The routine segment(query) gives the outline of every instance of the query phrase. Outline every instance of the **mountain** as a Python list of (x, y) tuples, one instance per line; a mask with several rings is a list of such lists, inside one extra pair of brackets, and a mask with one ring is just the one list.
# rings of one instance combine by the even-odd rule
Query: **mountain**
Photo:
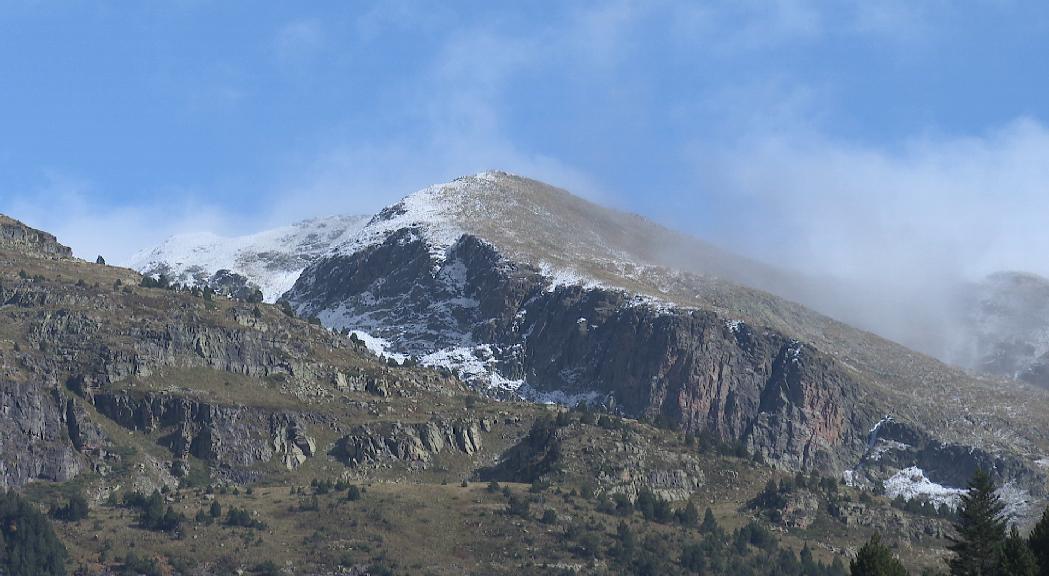
[[(470, 573), (538, 575), (568, 569), (580, 574), (710, 572), (786, 573), (807, 555), (829, 567), (878, 531), (912, 570), (941, 566), (957, 483), (976, 466), (990, 468), (1020, 521), (1036, 515), (1045, 498), (1044, 426), (1032, 413), (1045, 410), (1044, 396), (1018, 382), (991, 398), (1014, 418), (998, 439), (980, 424), (990, 384), (979, 379), (948, 382), (973, 416), (953, 421), (958, 437), (950, 441), (936, 420), (918, 421), (909, 407), (930, 403), (916, 394), (902, 397), (848, 360), (757, 322), (756, 317), (813, 322), (881, 347), (870, 355), (900, 350), (764, 293), (727, 282), (654, 267), (629, 278), (583, 276), (596, 267), (579, 257), (571, 270), (530, 263), (450, 220), (444, 194), (498, 216), (498, 208), (479, 202), (478, 186), (519, 206), (556, 200), (602, 210), (541, 183), (503, 174), (486, 174), (431, 188), (384, 211), (356, 233), (313, 260), (285, 298), (307, 315), (394, 322), (387, 345), (407, 351), (424, 344), (460, 343), (481, 366), (471, 387), (446, 369), (389, 361), (371, 353), (361, 340), (296, 317), (287, 307), (246, 301), (180, 285), (159, 286), (132, 270), (77, 260), (50, 235), (19, 225), (0, 246), (0, 484), (52, 516), (51, 526), (79, 573), (266, 574)], [(572, 410), (473, 391), (498, 379), (545, 394), (581, 395), (596, 402)], [(728, 313), (698, 295), (727, 294), (753, 308)], [(670, 290), (658, 297), (644, 286), (654, 278), (673, 278), (691, 304)], [(905, 351), (901, 362), (936, 368), (935, 362)], [(698, 520), (706, 507), (722, 529), (702, 529)], [(532, 229), (530, 240), (556, 243), (550, 230)], [(720, 292), (686, 290), (687, 283), (716, 283)], [(938, 418), (957, 418), (950, 401)]]
[(367, 332), (393, 353), (416, 357), (424, 365), (448, 367), (480, 386), (537, 400), (573, 403), (584, 400), (610, 405), (621, 413), (689, 431), (745, 442), (750, 450), (789, 469), (837, 470), (860, 482), (875, 482), (915, 463), (934, 481), (959, 488), (976, 467), (1000, 467), (1036, 493), (1044, 493), (1044, 470), (1034, 463), (1047, 455), (1046, 392), (1018, 383), (1005, 384), (975, 377), (896, 344), (821, 315), (798, 304), (746, 285), (788, 275), (727, 253), (635, 216), (604, 208), (545, 184), (505, 173), (487, 172), (422, 190), (379, 212), (360, 232), (308, 266), (284, 299), (301, 314), (335, 328)]
[[(0, 488), (18, 492), (31, 510), (49, 511), (53, 522), (24, 523), (5, 508), (5, 546), (31, 546), (41, 531), (56, 532), (78, 574), (157, 573), (207, 576), (237, 573), (310, 575), (399, 573), (544, 575), (556, 564), (587, 574), (626, 573), (641, 561), (658, 573), (675, 574), (694, 562), (686, 552), (700, 540), (697, 506), (712, 506), (719, 522), (735, 522), (741, 508), (778, 474), (733, 445), (703, 442), (606, 412), (569, 412), (531, 403), (493, 400), (473, 393), (452, 375), (421, 367), (390, 364), (373, 355), (358, 341), (293, 317), (274, 305), (246, 302), (180, 286), (159, 287), (132, 270), (77, 260), (52, 236), (6, 219), (0, 260)], [(897, 513), (886, 498), (828, 516), (830, 499), (858, 491), (814, 475), (813, 488), (792, 492), (809, 503), (782, 516), (777, 525), (861, 521), (883, 530)], [(827, 543), (819, 561), (843, 560), (838, 551), (858, 544), (865, 534), (799, 532), (779, 538), (768, 533), (762, 546), (775, 546), (794, 563), (805, 541)], [(934, 553), (929, 535), (943, 532), (943, 520), (913, 516), (893, 533), (908, 539), (925, 538), (911, 561), (919, 567)], [(660, 545), (636, 556), (609, 552), (617, 545), (616, 526), (628, 515), (636, 539)], [(729, 553), (734, 564), (758, 565), (757, 554)], [(8, 564), (22, 556), (0, 554), (0, 572), (13, 573)], [(746, 508), (755, 522), (768, 523), (765, 509)], [(21, 540), (6, 537), (13, 529), (33, 525)]]
[(171, 237), (155, 248), (134, 254), (129, 266), (151, 276), (165, 275), (169, 280), (190, 285), (206, 284), (225, 294), (257, 289), (261, 290), (265, 302), (273, 302), (289, 289), (305, 267), (332, 247), (355, 235), (366, 222), (368, 217), (356, 216), (336, 216), (302, 221), (292, 225), (248, 235), (229, 237), (208, 233), (184, 234)]

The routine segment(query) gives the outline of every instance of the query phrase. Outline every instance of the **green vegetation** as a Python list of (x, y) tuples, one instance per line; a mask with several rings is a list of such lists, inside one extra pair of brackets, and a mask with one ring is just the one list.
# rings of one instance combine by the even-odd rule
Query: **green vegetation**
[(1034, 576), (1045, 573), (1047, 567), (1042, 560), (1047, 552), (1044, 546), (1045, 531), (1048, 523), (1049, 509), (1044, 513), (1039, 525), (1035, 527), (1029, 539), (1025, 540), (1014, 525), (1007, 532), (1008, 518), (1003, 514), (1005, 506), (996, 492), (996, 486), (988, 473), (978, 469), (969, 483), (968, 491), (962, 498), (955, 527), (956, 535), (950, 538), (951, 542), (949, 548), (955, 555), (948, 561), (953, 576)]
[(82, 494), (76, 493), (69, 497), (67, 503), (61, 506), (56, 506), (51, 509), (50, 514), (55, 519), (74, 522), (81, 520), (87, 517), (89, 513), (89, 506)]
[(132, 492), (125, 495), (124, 500), (124, 506), (140, 511), (139, 520), (142, 527), (149, 530), (168, 532), (177, 530), (184, 519), (182, 515), (175, 512), (172, 506), (168, 505), (165, 509), (163, 496), (156, 489), (148, 498), (140, 492)]
[(65, 565), (67, 554), (65, 547), (55, 534), (47, 518), (30, 503), (14, 492), (0, 493), (0, 573), (24, 576), (60, 576), (66, 574)]
[(1040, 520), (1031, 532), (1028, 542), (1031, 549), (1036, 558), (1039, 567), (1038, 576), (1049, 576), (1049, 506), (1043, 512)]
[(907, 576), (907, 572), (903, 565), (894, 557), (889, 549), (882, 544), (879, 535), (875, 535), (858, 551), (857, 556), (850, 564), (850, 576)]

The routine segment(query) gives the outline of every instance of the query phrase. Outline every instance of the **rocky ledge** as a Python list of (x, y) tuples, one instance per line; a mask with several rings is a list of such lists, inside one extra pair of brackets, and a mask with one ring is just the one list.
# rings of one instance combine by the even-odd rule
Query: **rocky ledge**
[(59, 243), (54, 235), (30, 227), (21, 222), (0, 214), (0, 248), (16, 250), (20, 252), (50, 257), (71, 258), (73, 253), (70, 248)]

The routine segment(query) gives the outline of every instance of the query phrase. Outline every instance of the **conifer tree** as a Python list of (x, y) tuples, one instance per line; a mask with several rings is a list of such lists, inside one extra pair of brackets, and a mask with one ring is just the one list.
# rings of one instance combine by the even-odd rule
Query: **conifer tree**
[(962, 496), (958, 514), (958, 519), (955, 524), (956, 536), (950, 537), (951, 543), (948, 548), (955, 554), (948, 562), (953, 576), (989, 576), (997, 574), (997, 569), (1006, 539), (1006, 529), (1007, 521), (1003, 516), (1004, 505), (995, 491), (996, 487), (988, 474), (982, 470), (977, 470), (968, 487), (968, 492)]
[(718, 524), (711, 510), (708, 506), (705, 511), (703, 520), (699, 530), (702, 532), (708, 534), (715, 532), (718, 528)]
[(1013, 525), (1009, 534), (1004, 543), (997, 574), (1013, 576), (1038, 576), (1038, 566), (1035, 556), (1026, 539), (1021, 536), (1016, 526)]
[(1037, 574), (1040, 576), (1049, 576), (1049, 507), (1047, 507), (1040, 520), (1031, 532), (1028, 542), (1030, 548), (1035, 555), (1038, 566), (1038, 570)]
[(62, 576), (66, 574), (65, 565), (67, 554), (64, 546), (56, 536), (48, 519), (30, 503), (14, 492), (0, 492), (0, 574), (6, 574), (24, 576)]
[(889, 549), (881, 543), (880, 535), (875, 534), (858, 552), (856, 558), (850, 563), (850, 576), (907, 576), (907, 572), (903, 565), (894, 557)]

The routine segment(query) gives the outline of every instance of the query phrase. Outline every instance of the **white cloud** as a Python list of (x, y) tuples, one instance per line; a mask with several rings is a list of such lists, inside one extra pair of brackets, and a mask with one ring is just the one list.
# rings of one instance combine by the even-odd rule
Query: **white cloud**
[(1038, 255), (1049, 249), (1049, 238), (1041, 218), (1049, 211), (1049, 129), (1033, 119), (1020, 119), (980, 137), (918, 136), (893, 151), (803, 133), (749, 136), (739, 142), (728, 152), (704, 164), (719, 167), (717, 186), (727, 186), (727, 193), (756, 202), (764, 208), (751, 219), (754, 226), (763, 226), (759, 221), (775, 217), (784, 237), (775, 245), (779, 257), (806, 266), (857, 274), (887, 274), (886, 266), (898, 271), (926, 269), (929, 265), (949, 266), (966, 275), (982, 274), (1000, 267), (1023, 268), (1049, 274), (1049, 264)]
[(29, 193), (15, 194), (1, 206), (0, 210), (34, 227), (55, 234), (60, 242), (71, 247), (77, 257), (93, 260), (98, 255), (104, 256), (110, 264), (124, 264), (132, 254), (142, 248), (153, 245), (175, 233), (192, 231), (221, 230), (230, 226), (228, 218), (219, 210), (179, 190), (163, 195), (167, 200), (124, 204), (117, 206), (101, 206), (91, 199), (98, 196), (89, 182), (52, 171), (45, 175), (44, 184)]
[(807, 132), (750, 134), (719, 153), (696, 159), (703, 168), (697, 179), (717, 193), (716, 211), (730, 226), (721, 241), (780, 266), (844, 280), (849, 290), (811, 294), (800, 298), (820, 310), (941, 357), (948, 357), (953, 350), (952, 332), (958, 317), (951, 298), (959, 283), (1001, 270), (1025, 270), (1049, 276), (1049, 231), (1044, 222), (1049, 210), (1049, 128), (1032, 119), (1019, 119), (980, 136), (920, 135), (893, 149), (846, 142)]

